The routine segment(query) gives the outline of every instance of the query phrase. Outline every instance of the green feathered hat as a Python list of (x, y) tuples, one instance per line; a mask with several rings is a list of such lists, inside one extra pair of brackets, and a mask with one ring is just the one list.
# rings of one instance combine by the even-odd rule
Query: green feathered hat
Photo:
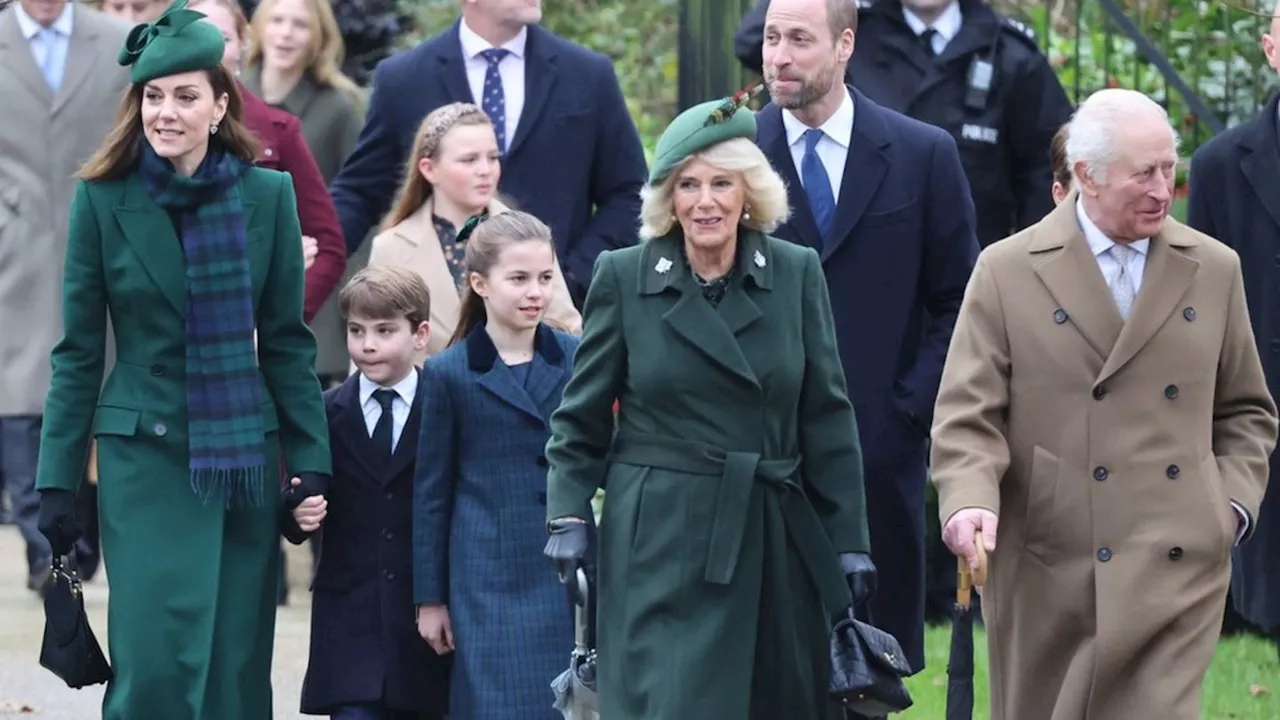
[(211, 23), (199, 22), (206, 17), (203, 13), (185, 8), (188, 0), (176, 0), (165, 12), (152, 23), (137, 25), (129, 34), (118, 58), (119, 65), (130, 67), (130, 77), (133, 84), (142, 84), (158, 78), (192, 71), (212, 69), (221, 63), (225, 47), (225, 42), (219, 29)]
[(755, 139), (756, 125), (754, 112), (746, 106), (747, 102), (764, 87), (763, 83), (757, 83), (742, 90), (727, 98), (702, 103), (686, 110), (676, 117), (664, 131), (657, 144), (654, 162), (651, 168), (648, 182), (650, 186), (660, 184), (673, 169), (690, 156), (714, 145), (735, 138)]

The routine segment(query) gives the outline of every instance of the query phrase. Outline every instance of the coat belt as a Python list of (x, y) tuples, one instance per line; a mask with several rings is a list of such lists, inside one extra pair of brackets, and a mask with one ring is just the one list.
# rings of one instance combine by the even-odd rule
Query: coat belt
[(696, 475), (718, 477), (719, 485), (704, 579), (713, 584), (730, 584), (736, 568), (746, 528), (753, 489), (758, 484), (775, 498), (781, 510), (787, 534), (810, 575), (828, 612), (838, 612), (851, 602), (848, 586), (836, 560), (834, 547), (803, 489), (794, 479), (801, 463), (801, 457), (785, 459), (762, 459), (759, 453), (727, 451), (711, 444), (659, 435), (622, 432), (615, 439), (610, 456), (612, 462)]

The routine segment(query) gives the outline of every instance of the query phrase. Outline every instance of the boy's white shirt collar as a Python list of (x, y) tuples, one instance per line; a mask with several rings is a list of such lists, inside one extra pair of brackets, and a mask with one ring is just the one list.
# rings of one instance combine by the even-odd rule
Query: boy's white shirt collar
[[(393, 390), (407, 405), (412, 406), (416, 393), (418, 382), (418, 372), (415, 367), (406, 377), (397, 383), (387, 388)], [(361, 372), (359, 376), (359, 396), (361, 407), (368, 403), (376, 390), (385, 389), (380, 385), (373, 382)]]

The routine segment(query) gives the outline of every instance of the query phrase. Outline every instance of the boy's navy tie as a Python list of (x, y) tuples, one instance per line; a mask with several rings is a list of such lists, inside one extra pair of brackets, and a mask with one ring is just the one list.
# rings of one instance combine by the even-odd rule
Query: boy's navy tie
[(381, 407), (382, 412), (374, 428), (372, 439), (373, 445), (389, 457), (392, 453), (394, 448), (393, 439), (393, 431), (394, 419), (392, 409), (393, 403), (397, 392), (386, 388), (375, 390), (372, 396)]

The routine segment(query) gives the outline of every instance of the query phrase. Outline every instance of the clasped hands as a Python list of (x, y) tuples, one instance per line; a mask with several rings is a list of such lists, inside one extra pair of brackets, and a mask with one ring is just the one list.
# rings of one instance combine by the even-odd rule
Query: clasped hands
[(314, 473), (303, 473), (291, 479), (288, 487), (282, 493), (282, 509), (292, 521), (293, 527), (285, 526), (284, 535), (292, 544), (301, 544), (307, 536), (319, 529), (327, 514), (327, 501), (326, 496), (328, 481), (326, 476)]

